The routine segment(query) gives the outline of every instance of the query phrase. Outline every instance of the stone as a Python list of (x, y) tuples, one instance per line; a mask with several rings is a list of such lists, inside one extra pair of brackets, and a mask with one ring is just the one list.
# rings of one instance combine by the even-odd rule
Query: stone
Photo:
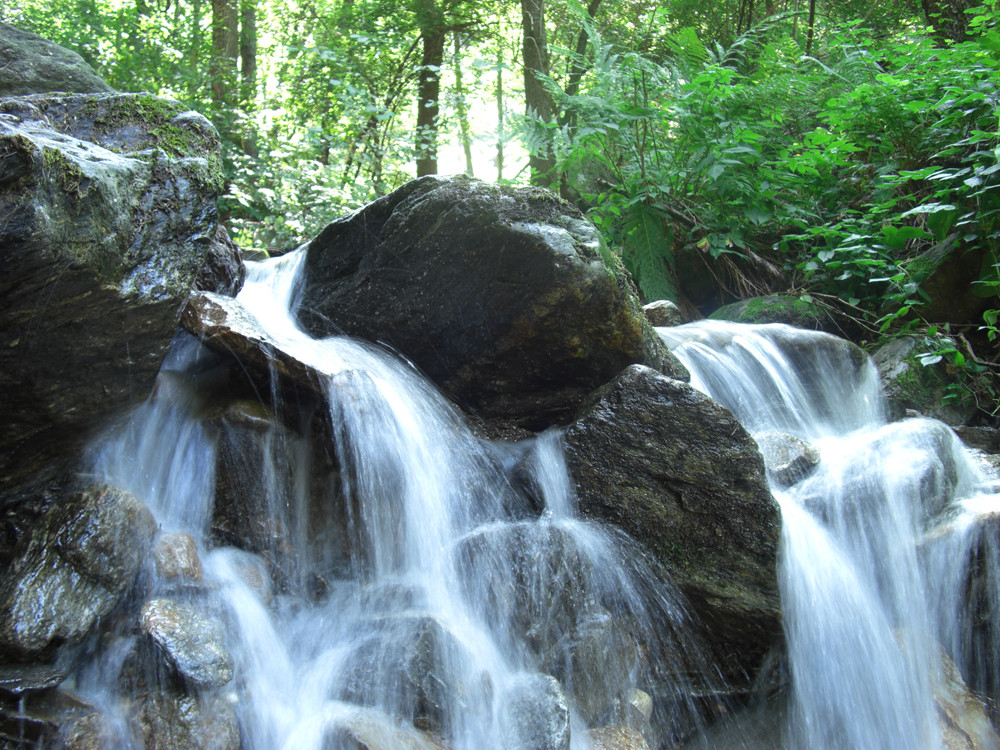
[(775, 294), (737, 301), (718, 308), (708, 315), (709, 319), (755, 324), (782, 323), (798, 328), (823, 331), (834, 334), (845, 335), (833, 310), (827, 306), (821, 306), (811, 297)]
[(210, 122), (173, 101), (144, 94), (27, 94), (0, 99), (0, 149), (5, 171), (0, 183), (0, 259), (5, 269), (0, 285), (0, 414), (7, 428), (0, 440), (0, 506), (24, 502), (44, 487), (64, 480), (76, 470), (80, 451), (94, 428), (119, 410), (146, 397), (175, 332), (181, 310), (211, 244), (217, 225), (216, 199), (223, 185), (218, 135)]
[(589, 734), (592, 750), (649, 750), (649, 746), (641, 733), (629, 727), (609, 726), (590, 730)]
[(427, 733), (407, 727), (399, 726), (391, 716), (374, 709), (361, 708), (353, 710), (346, 716), (338, 720), (335, 728), (322, 747), (340, 750), (447, 750), (444, 746)]
[(650, 323), (655, 327), (674, 326), (683, 324), (685, 321), (679, 306), (675, 302), (668, 300), (658, 300), (650, 303), (643, 306), (643, 311)]
[(221, 695), (201, 695), (197, 697), (163, 691), (144, 694), (138, 698), (137, 733), (144, 750), (174, 750), (181, 748), (192, 750), (238, 750), (241, 746), (238, 721), (233, 706)]
[(15, 750), (23, 748), (57, 748), (71, 750), (103, 750), (114, 747), (120, 747), (121, 743), (109, 742), (103, 745), (87, 744), (83, 742), (72, 744), (73, 734), (67, 731), (77, 724), (89, 723), (96, 728), (95, 708), (70, 691), (62, 689), (54, 689), (36, 693), (22, 695), (11, 701), (0, 694), (0, 748)]
[(983, 278), (996, 278), (996, 271), (983, 273), (997, 261), (995, 250), (980, 242), (966, 242), (956, 233), (949, 236), (926, 251), (902, 263), (913, 282), (917, 283), (928, 298), (921, 307), (921, 316), (924, 321), (956, 324), (981, 325), (983, 311), (996, 306), (996, 285), (976, 284)]
[(162, 533), (157, 539), (153, 551), (154, 564), (157, 575), (164, 580), (173, 581), (200, 582), (204, 576), (201, 562), (194, 539), (191, 535), (183, 532)]
[(755, 438), (772, 481), (780, 488), (789, 487), (812, 472), (820, 461), (820, 455), (817, 449), (802, 439), (786, 433), (769, 432), (758, 434)]
[(235, 297), (243, 286), (246, 276), (246, 267), (243, 261), (243, 254), (239, 246), (232, 241), (225, 227), (220, 224), (216, 229), (203, 265), (199, 271), (194, 284), (194, 290), (212, 292)]
[(35, 34), (0, 22), (0, 70), (4, 71), (0, 83), (0, 97), (48, 92), (90, 93), (95, 92), (109, 92), (113, 89), (96, 74), (90, 65), (77, 53), (62, 47)]
[(569, 707), (558, 681), (550, 675), (537, 673), (518, 676), (508, 689), (501, 704), (500, 725), (506, 748), (513, 750), (569, 750), (571, 736)]
[(573, 478), (582, 515), (616, 525), (652, 552), (704, 622), (711, 646), (727, 671), (753, 673), (769, 648), (780, 639), (780, 605), (776, 569), (781, 517), (766, 482), (764, 462), (755, 442), (729, 411), (683, 382), (673, 380), (641, 365), (633, 365), (595, 393), (566, 430), (564, 441), (568, 467)]
[(88, 634), (100, 618), (108, 614), (129, 590), (150, 547), (156, 524), (148, 508), (127, 492), (104, 485), (96, 484), (71, 494), (50, 510), (43, 520), (43, 525), (23, 540), (13, 562), (0, 579), (0, 661), (22, 662), (46, 658), (59, 645), (77, 643)]
[(899, 336), (880, 346), (872, 355), (880, 377), (892, 418), (901, 419), (908, 410), (940, 420), (952, 426), (964, 425), (976, 412), (975, 404), (965, 404), (946, 398), (947, 394), (956, 392), (959, 388), (956, 376), (949, 371), (943, 361), (923, 365), (920, 356), (934, 354), (925, 337), (913, 336)]
[(234, 673), (234, 664), (225, 642), (225, 636), (220, 622), (187, 604), (169, 599), (162, 598), (148, 601), (141, 611), (141, 630), (155, 643), (166, 663), (175, 670), (178, 675), (191, 684), (203, 687), (218, 687), (230, 682)]
[(567, 417), (585, 395), (630, 363), (641, 362), (683, 378), (687, 375), (644, 318), (633, 286), (620, 262), (607, 250), (595, 228), (578, 211), (545, 190), (496, 186), (465, 177), (426, 177), (414, 181), (349, 216), (331, 223), (307, 246), (299, 321), (314, 336), (343, 333), (385, 343), (413, 362), (461, 407), (488, 417), (511, 418), (537, 429)]

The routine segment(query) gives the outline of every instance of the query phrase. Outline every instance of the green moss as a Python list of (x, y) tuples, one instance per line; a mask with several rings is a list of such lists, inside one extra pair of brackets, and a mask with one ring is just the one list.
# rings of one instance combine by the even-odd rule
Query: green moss
[(77, 164), (66, 156), (62, 151), (56, 148), (43, 148), (43, 168), (46, 175), (55, 176), (59, 184), (65, 192), (72, 194), (79, 198), (85, 196), (88, 191), (89, 180)]

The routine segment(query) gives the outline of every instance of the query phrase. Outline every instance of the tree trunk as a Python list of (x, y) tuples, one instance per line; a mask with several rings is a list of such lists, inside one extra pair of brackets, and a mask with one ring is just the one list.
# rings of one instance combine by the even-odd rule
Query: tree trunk
[(815, 16), (816, 0), (810, 0), (809, 5), (807, 27), (806, 56), (811, 55), (815, 28)]
[[(253, 111), (256, 94), (257, 70), (257, 39), (256, 16), (256, 0), (240, 0), (240, 19), (239, 42), (240, 64), (240, 107), (246, 112)], [(247, 118), (242, 127), (241, 142), (242, 150), (249, 156), (256, 158), (258, 154), (256, 134), (252, 122)]]
[(204, 69), (201, 65), (202, 55), (202, 31), (201, 27), (202, 7), (202, 0), (192, 0), (192, 5), (190, 27), (190, 44), (187, 55), (188, 65), (187, 96), (191, 101), (199, 100), (199, 91), (204, 80), (203, 75)]
[(526, 113), (530, 122), (534, 122), (535, 126), (530, 134), (529, 153), (529, 162), (532, 184), (550, 187), (558, 182), (548, 126), (553, 122), (554, 106), (551, 96), (542, 83), (540, 76), (548, 76), (549, 70), (545, 23), (544, 0), (521, 0), (523, 43), (522, 51)]
[(504, 97), (503, 78), (504, 56), (504, 42), (502, 33), (498, 35), (497, 46), (495, 98), (497, 113), (497, 131), (496, 154), (497, 178), (498, 182), (503, 180), (504, 158), (504, 142), (505, 138), (504, 125)]
[(235, 104), (234, 99), (236, 77), (238, 41), (238, 17), (236, 0), (212, 0), (212, 55), (210, 67), (213, 101), (218, 105), (229, 108)]
[(468, 107), (463, 80), (461, 62), (461, 40), (459, 32), (455, 32), (453, 36), (453, 66), (455, 78), (456, 113), (459, 124), (461, 139), (466, 163), (465, 172), (470, 176), (474, 176), (474, 169), (472, 157), (472, 146), (471, 131), (468, 114)]
[(420, 0), (417, 15), (421, 30), (422, 54), (418, 85), (417, 106), (417, 121), (415, 141), (417, 177), (438, 174), (437, 153), (437, 131), (440, 106), (440, 73), (443, 62), (445, 35), (442, 13), (433, 0)]
[(974, 3), (970, 0), (921, 0), (922, 9), (928, 24), (932, 25), (939, 40), (950, 40), (956, 42), (964, 41), (968, 36), (970, 15), (964, 12), (980, 2)]

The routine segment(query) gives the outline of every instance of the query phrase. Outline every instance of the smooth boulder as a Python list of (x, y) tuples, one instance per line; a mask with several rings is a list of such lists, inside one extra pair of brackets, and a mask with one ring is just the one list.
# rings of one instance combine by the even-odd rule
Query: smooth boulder
[(62, 47), (40, 36), (5, 23), (0, 23), (0, 69), (4, 72), (0, 80), (0, 96), (10, 96), (52, 91), (83, 93), (112, 91), (111, 87), (97, 75), (89, 64), (77, 53)]
[(596, 393), (565, 432), (565, 450), (583, 514), (616, 525), (648, 548), (665, 567), (673, 581), (686, 595), (709, 631), (711, 646), (725, 667), (752, 672), (780, 634), (780, 604), (775, 570), (780, 527), (779, 512), (768, 490), (763, 460), (755, 442), (729, 411), (688, 385), (635, 364)]
[(313, 336), (343, 333), (385, 343), (409, 359), (461, 406), (484, 416), (510, 419), (534, 428), (545, 427), (569, 415), (582, 398), (630, 363), (643, 363), (683, 378), (687, 375), (646, 321), (628, 274), (603, 243), (596, 229), (575, 209), (543, 189), (502, 187), (463, 177), (449, 178), (425, 177), (409, 183), (393, 193), (328, 226), (308, 246), (298, 319)]

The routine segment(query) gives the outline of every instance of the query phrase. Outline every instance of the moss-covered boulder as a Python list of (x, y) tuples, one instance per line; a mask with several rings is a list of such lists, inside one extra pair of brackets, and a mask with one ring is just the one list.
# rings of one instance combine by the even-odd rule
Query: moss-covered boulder
[(718, 308), (709, 315), (709, 319), (745, 323), (763, 324), (770, 323), (784, 323), (798, 328), (836, 332), (836, 324), (829, 310), (817, 304), (814, 300), (796, 295), (780, 295), (776, 294), (738, 301)]
[(617, 525), (648, 548), (667, 569), (673, 582), (685, 593), (708, 630), (712, 649), (732, 675), (752, 674), (769, 648), (780, 638), (780, 606), (776, 568), (780, 518), (765, 477), (765, 465), (755, 442), (729, 411), (685, 383), (667, 378), (646, 367), (633, 365), (596, 393), (564, 434), (567, 460), (584, 515)]
[(217, 225), (216, 198), (223, 187), (218, 135), (209, 121), (176, 102), (144, 94), (43, 94), (0, 98), (0, 265), (0, 299), (0, 412), (6, 427), (0, 441), (0, 504), (22, 497), (75, 462), (75, 454), (93, 426), (108, 414), (147, 395), (176, 327), (180, 313), (213, 241)]
[(644, 317), (631, 281), (620, 263), (608, 252), (595, 228), (574, 208), (543, 189), (502, 187), (463, 177), (445, 179), (430, 177), (416, 180), (354, 214), (333, 223), (308, 245), (299, 321), (315, 336), (341, 332), (385, 343), (403, 353), (460, 405), (486, 416), (508, 418), (533, 427), (544, 427), (567, 417), (584, 396), (631, 363), (643, 363), (678, 376), (686, 376)]
[(88, 93), (112, 91), (111, 87), (101, 79), (79, 54), (55, 44), (33, 33), (22, 30), (8, 24), (0, 23), (0, 86), (0, 97), (46, 92)]

